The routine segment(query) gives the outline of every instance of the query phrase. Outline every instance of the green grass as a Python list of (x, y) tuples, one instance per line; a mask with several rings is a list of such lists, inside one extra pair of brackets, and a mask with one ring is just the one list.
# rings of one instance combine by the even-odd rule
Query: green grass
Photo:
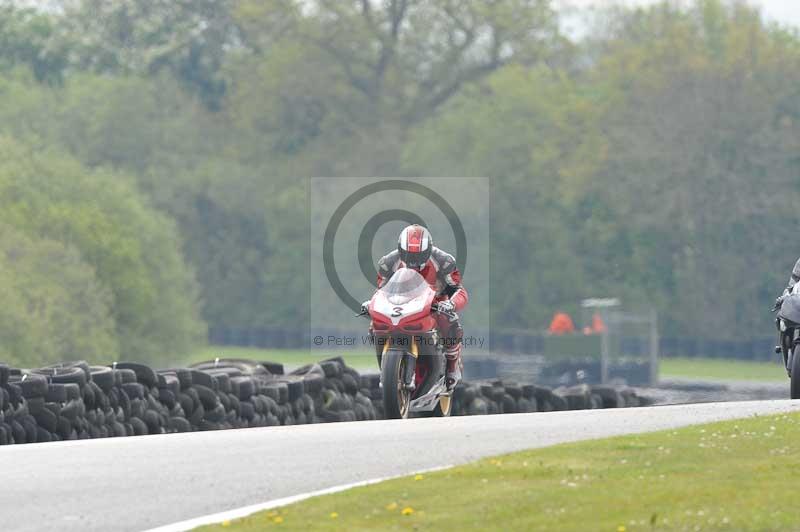
[(601, 531), (670, 530), (771, 531), (800, 530), (800, 512), (794, 497), (800, 463), (800, 413), (746, 419), (661, 432), (561, 445), (502, 456), (439, 472), (394, 480), (312, 499), (231, 522), (201, 528), (206, 532), (280, 530), (483, 530)]
[(659, 369), (660, 377), (704, 378), (726, 380), (784, 381), (788, 378), (782, 365), (778, 361), (772, 362), (755, 362), (731, 360), (700, 358), (662, 358), (659, 362)]
[(243, 347), (219, 346), (207, 346), (194, 353), (183, 362), (187, 364), (218, 358), (244, 358), (281, 363), (290, 368), (297, 367), (335, 356), (342, 356), (348, 365), (355, 368), (376, 368), (377, 364), (374, 352), (361, 349), (347, 350), (339, 350), (317, 349), (312, 350), (294, 349), (266, 349)]

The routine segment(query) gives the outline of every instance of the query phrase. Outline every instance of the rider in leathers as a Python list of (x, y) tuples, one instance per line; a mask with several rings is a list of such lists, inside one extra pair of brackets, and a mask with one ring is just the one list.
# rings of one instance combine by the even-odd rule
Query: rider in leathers
[(461, 283), (461, 275), (456, 265), (454, 257), (433, 245), (431, 235), (427, 229), (418, 225), (412, 225), (405, 228), (399, 236), (397, 249), (382, 257), (378, 262), (378, 288), (382, 287), (400, 267), (405, 267), (417, 270), (437, 293), (436, 300), (439, 312), (436, 317), (438, 328), (445, 341), (445, 356), (447, 361), (446, 376), (448, 387), (454, 387), (461, 379), (462, 363), (461, 358), (463, 330), (457, 317), (451, 320), (448, 316), (465, 308), (468, 302), (468, 293)]

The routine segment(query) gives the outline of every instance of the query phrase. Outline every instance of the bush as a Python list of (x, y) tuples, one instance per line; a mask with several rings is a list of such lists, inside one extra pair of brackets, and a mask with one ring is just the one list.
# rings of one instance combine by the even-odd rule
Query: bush
[(51, 151), (39, 151), (8, 138), (0, 137), (0, 221), (34, 238), (44, 238), (65, 243), (79, 252), (82, 260), (93, 268), (101, 286), (112, 294), (110, 309), (115, 325), (120, 354), (125, 358), (155, 362), (163, 354), (182, 355), (204, 339), (205, 326), (198, 316), (196, 280), (180, 254), (180, 242), (172, 221), (148, 206), (124, 177), (104, 169), (90, 170), (71, 157)]
[(6, 226), (0, 226), (0, 297), (4, 303), (0, 307), (0, 335), (3, 339), (0, 349), (0, 359), (29, 367), (74, 358), (105, 359), (117, 357), (118, 345), (114, 321), (111, 315), (113, 299), (110, 291), (99, 282), (92, 267), (83, 261), (78, 251), (72, 246), (46, 239), (32, 239)]

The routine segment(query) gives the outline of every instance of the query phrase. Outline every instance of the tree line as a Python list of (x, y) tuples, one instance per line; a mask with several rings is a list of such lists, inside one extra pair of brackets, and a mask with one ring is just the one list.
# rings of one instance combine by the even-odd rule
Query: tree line
[(564, 32), (564, 16), (551, 0), (278, 0), (265, 3), (257, 0), (53, 0), (36, 9), (7, 0), (0, 2), (0, 289), (4, 296), (0, 357), (18, 365), (72, 358), (167, 360), (204, 341), (207, 327), (296, 326), (308, 318), (306, 176), (483, 176), (491, 178), (492, 318), (495, 327), (543, 329), (555, 309), (575, 311), (581, 297), (617, 296), (630, 308), (656, 307), (666, 334), (747, 338), (770, 333), (769, 307), (800, 251), (793, 238), (800, 169), (800, 39), (796, 30), (765, 22), (756, 8), (742, 1), (698, 0), (685, 7), (667, 1), (647, 7), (596, 10), (579, 37)]

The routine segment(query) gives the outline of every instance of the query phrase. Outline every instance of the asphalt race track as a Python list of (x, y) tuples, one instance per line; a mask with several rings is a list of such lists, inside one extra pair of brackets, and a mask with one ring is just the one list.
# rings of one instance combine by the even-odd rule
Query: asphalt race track
[(175, 434), (7, 446), (0, 448), (2, 529), (6, 531), (75, 530), (138, 531), (274, 499), (368, 479), (395, 476), (448, 464), (459, 464), (490, 455), (572, 441), (663, 429), (733, 418), (800, 410), (800, 401), (780, 400), (697, 404), (624, 409), (610, 409), (390, 421), (354, 422)]

